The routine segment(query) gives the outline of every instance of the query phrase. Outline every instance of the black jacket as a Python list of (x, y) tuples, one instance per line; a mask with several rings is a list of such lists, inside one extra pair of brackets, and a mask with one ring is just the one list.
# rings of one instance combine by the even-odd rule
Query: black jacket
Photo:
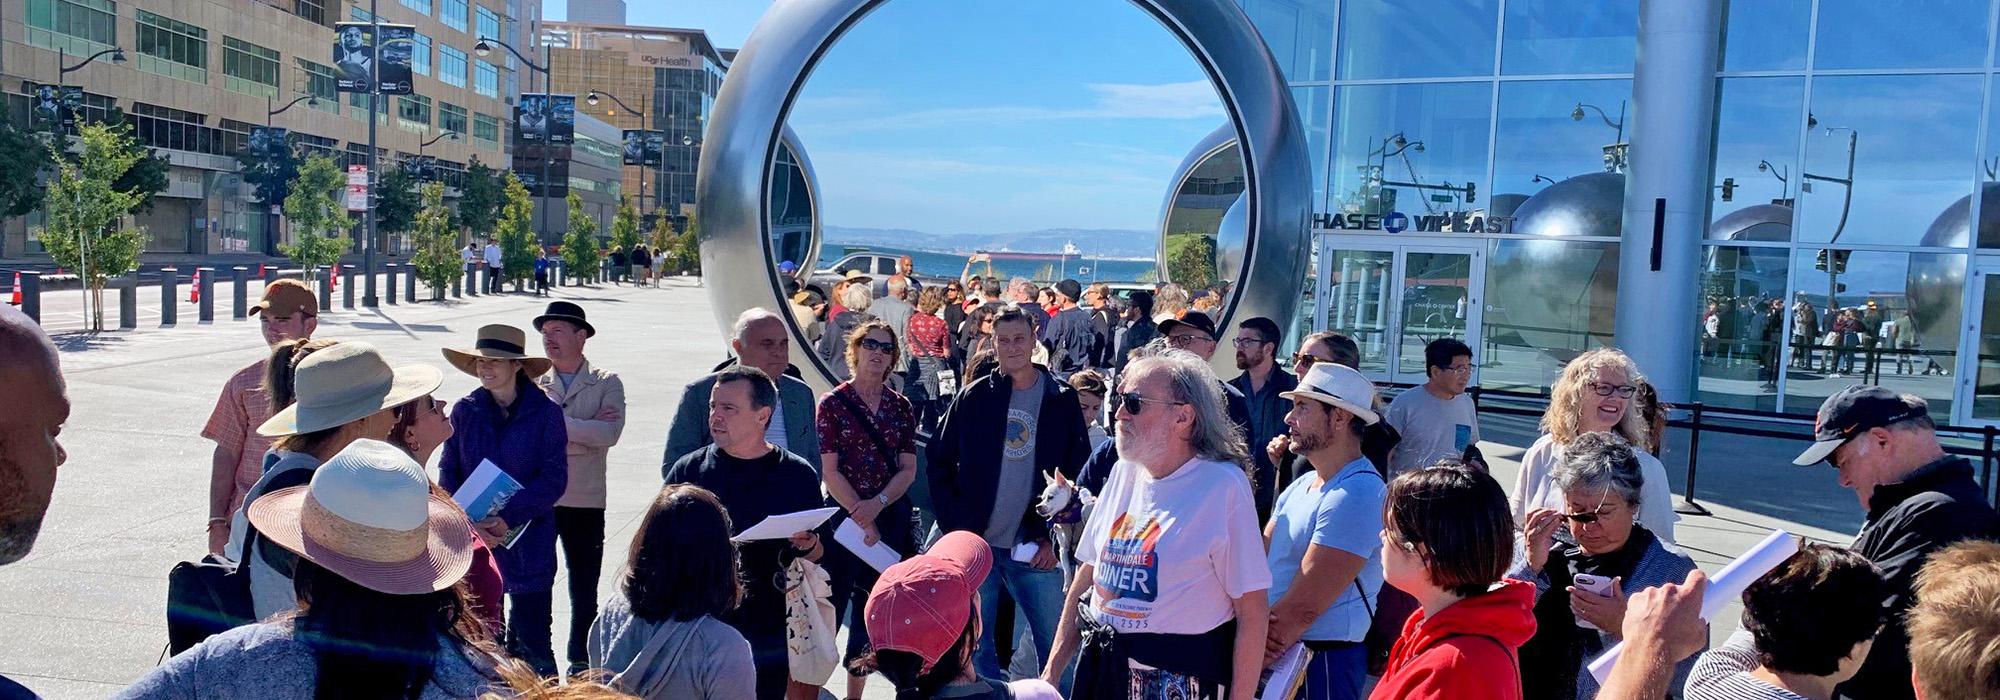
[(1292, 400), (1284, 398), (1279, 394), (1297, 389), (1297, 378), (1282, 368), (1274, 368), (1268, 381), (1267, 392), (1253, 396), (1252, 383), (1247, 371), (1228, 381), (1228, 385), (1244, 396), (1248, 420), (1245, 424), (1246, 446), (1256, 468), (1252, 476), (1253, 492), (1260, 522), (1267, 521), (1273, 509), (1278, 492), (1277, 466), (1270, 461), (1266, 447), (1275, 436), (1289, 432), (1284, 420), (1292, 407)]
[[(938, 438), (929, 442), (927, 477), (940, 532), (964, 530), (982, 534), (989, 523), (1003, 459), (1006, 418), (1013, 390), (1010, 376), (996, 372), (972, 382), (956, 396), (941, 421)], [(1046, 485), (1045, 472), (1056, 469), (1073, 481), (1091, 451), (1076, 392), (1038, 367), (1043, 374), (1044, 393), (1037, 425), (1034, 471), (1028, 506), (1021, 515), (1021, 541), (1047, 541), (1047, 525), (1032, 506)]]
[(1871, 497), (1866, 522), (1852, 549), (1880, 568), (1894, 592), (1885, 604), (1891, 616), (1876, 638), (1870, 654), (1858, 674), (1838, 688), (1837, 696), (1856, 700), (1905, 699), (1914, 698), (1904, 616), (1915, 599), (1911, 588), (1914, 577), (1930, 554), (1959, 540), (2000, 536), (2000, 520), (1975, 481), (1971, 464), (1965, 458), (1948, 455), (1915, 470), (1903, 482), (1876, 487)]

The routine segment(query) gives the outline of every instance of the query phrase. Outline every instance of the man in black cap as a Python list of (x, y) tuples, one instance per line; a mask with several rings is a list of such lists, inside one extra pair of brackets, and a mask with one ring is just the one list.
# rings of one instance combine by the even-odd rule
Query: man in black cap
[(1959, 540), (2000, 536), (2000, 518), (1988, 503), (1967, 459), (1943, 452), (1923, 398), (1874, 386), (1851, 386), (1828, 398), (1817, 413), (1814, 443), (1793, 462), (1805, 467), (1825, 462), (1838, 469), (1839, 484), (1854, 491), (1868, 514), (1852, 549), (1880, 567), (1894, 593), (1885, 603), (1890, 616), (1858, 674), (1837, 689), (1839, 697), (1870, 700), (1914, 698), (1904, 616), (1914, 602), (1913, 578), (1932, 553)]
[(1043, 342), (1049, 353), (1048, 366), (1059, 380), (1066, 381), (1070, 375), (1094, 366), (1101, 353), (1101, 340), (1089, 312), (1078, 306), (1083, 293), (1080, 284), (1074, 279), (1063, 279), (1054, 286), (1059, 309), (1051, 318), (1043, 332)]
[[(1168, 319), (1158, 324), (1158, 331), (1170, 347), (1194, 353), (1205, 361), (1211, 361), (1218, 345), (1218, 333), (1214, 321), (1208, 314), (1198, 311), (1184, 311), (1178, 318)], [(1239, 391), (1225, 383), (1218, 381), (1224, 392), (1227, 400), (1229, 417), (1245, 435), (1249, 434), (1250, 414), (1245, 396)]]
[(588, 666), (587, 645), (589, 629), (596, 615), (597, 589), (604, 549), (608, 450), (618, 442), (624, 425), (625, 392), (618, 375), (592, 366), (582, 353), (595, 332), (581, 307), (568, 301), (554, 301), (532, 323), (542, 336), (545, 352), (552, 362), (551, 370), (534, 381), (563, 410), (568, 437), (567, 456), (569, 478), (566, 491), (554, 508), (554, 525), (568, 571), (572, 615), (567, 652), (571, 675)]

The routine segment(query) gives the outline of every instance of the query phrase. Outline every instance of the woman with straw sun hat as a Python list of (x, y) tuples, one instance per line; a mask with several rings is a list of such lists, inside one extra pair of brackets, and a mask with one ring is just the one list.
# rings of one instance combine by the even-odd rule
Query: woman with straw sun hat
[(297, 556), (297, 611), (221, 633), (171, 659), (122, 692), (120, 698), (274, 698), (357, 697), (470, 698), (484, 691), (496, 681), (497, 652), (471, 611), (461, 582), (472, 562), (474, 537), (464, 512), (446, 495), (433, 494), (423, 468), (401, 450), (372, 438), (352, 441), (313, 473), (309, 485), (280, 489), (250, 503), (248, 518), (261, 537)]
[(502, 573), (508, 598), (507, 649), (546, 677), (557, 673), (551, 638), (556, 530), (550, 518), (568, 483), (566, 448), (568, 441), (563, 412), (531, 379), (549, 371), (551, 360), (526, 355), (526, 333), (519, 328), (497, 324), (481, 327), (472, 348), (442, 350), (446, 360), (461, 371), (478, 378), (482, 386), (456, 403), (450, 414), (453, 433), (444, 446), (439, 469), (439, 483), (454, 494), (484, 461), (489, 460), (523, 486), (495, 514), (472, 525), (493, 551)]
[(259, 620), (296, 606), (289, 553), (267, 541), (250, 542), (252, 536), (247, 517), (249, 505), (267, 493), (307, 483), (321, 464), (358, 439), (386, 440), (395, 424), (394, 408), (429, 395), (439, 387), (443, 378), (436, 368), (425, 366), (392, 367), (377, 349), (365, 342), (343, 342), (320, 349), (298, 361), (292, 375), (293, 401), (257, 428), (260, 435), (275, 438), (264, 474), (246, 495), (243, 508), (236, 514), (226, 555), (248, 568), (254, 613)]

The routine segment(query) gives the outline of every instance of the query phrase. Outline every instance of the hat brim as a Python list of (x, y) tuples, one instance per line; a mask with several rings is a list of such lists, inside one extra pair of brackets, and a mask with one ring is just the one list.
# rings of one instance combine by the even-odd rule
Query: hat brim
[(1799, 466), (1814, 466), (1826, 461), (1831, 454), (1847, 441), (1847, 438), (1833, 440), (1817, 441), (1793, 460), (1793, 464)]
[(434, 494), (429, 496), (426, 547), (423, 553), (412, 559), (395, 562), (378, 562), (336, 551), (310, 538), (305, 532), (300, 518), (310, 485), (286, 488), (263, 496), (250, 504), (246, 515), (262, 537), (358, 585), (383, 593), (395, 595), (420, 595), (445, 590), (464, 578), (470, 568), (473, 556), (473, 536), (468, 515), (448, 498)]
[(1281, 392), (1280, 397), (1291, 400), (1308, 399), (1340, 408), (1362, 419), (1365, 425), (1373, 425), (1380, 422), (1380, 415), (1370, 408), (1361, 407), (1347, 400), (1324, 393), (1310, 390), (1297, 390)]
[(1213, 338), (1217, 335), (1215, 331), (1208, 329), (1196, 324), (1189, 323), (1180, 319), (1169, 319), (1159, 323), (1157, 326), (1159, 335), (1163, 337), (1167, 335), (1171, 330), (1181, 327), (1186, 327), (1203, 332)]
[(442, 350), (445, 358), (451, 365), (467, 375), (477, 377), (476, 361), (480, 359), (502, 359), (517, 360), (524, 363), (524, 368), (530, 377), (538, 377), (548, 372), (552, 366), (552, 361), (547, 358), (534, 357), (492, 349), (464, 349), (446, 348)]
[(539, 333), (544, 323), (550, 320), (559, 320), (569, 322), (578, 326), (590, 337), (595, 337), (595, 328), (582, 317), (563, 314), (544, 314), (533, 319), (532, 326)]
[(257, 434), (266, 437), (280, 437), (313, 432), (339, 426), (409, 402), (436, 391), (442, 385), (442, 373), (434, 367), (423, 365), (392, 367), (392, 380), (389, 391), (378, 400), (354, 403), (345, 406), (303, 411), (297, 401), (275, 414), (257, 427)]

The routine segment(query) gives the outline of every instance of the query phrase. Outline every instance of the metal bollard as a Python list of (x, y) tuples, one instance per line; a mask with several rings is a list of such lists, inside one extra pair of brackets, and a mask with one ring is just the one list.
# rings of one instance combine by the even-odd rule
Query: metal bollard
[(385, 266), (387, 303), (394, 305), (398, 303), (398, 291), (396, 283), (399, 267), (399, 263), (386, 263)]
[(214, 293), (215, 270), (211, 267), (199, 267), (197, 271), (198, 303), (197, 307), (199, 323), (211, 323), (214, 319)]
[(21, 271), (19, 276), (22, 299), (20, 310), (32, 320), (40, 323), (41, 293), (41, 272)]
[(343, 309), (351, 310), (355, 307), (356, 285), (356, 268), (352, 265), (340, 265), (340, 271), (343, 277), (341, 281), (343, 288)]
[(551, 274), (553, 278), (554, 287), (564, 287), (568, 286), (567, 275), (560, 260), (553, 260), (551, 263)]
[(138, 280), (136, 274), (129, 274), (112, 281), (118, 292), (119, 306), (119, 329), (124, 330), (136, 329), (138, 322)]
[[(403, 278), (403, 297), (411, 303), (416, 303), (417, 299), (416, 285), (417, 279), (417, 270), (413, 267), (407, 270)], [(394, 303), (393, 295), (390, 302)]]
[(452, 298), (462, 298), (465, 276), (458, 276), (453, 279), (452, 288)]
[(232, 316), (233, 320), (242, 320), (247, 319), (248, 268), (244, 266), (236, 266), (232, 268), (233, 283), (234, 281)]
[(332, 311), (332, 289), (334, 277), (338, 270), (319, 265), (316, 269), (320, 275), (319, 284), (319, 304), (321, 312)]
[(279, 279), (279, 268), (275, 265), (268, 265), (263, 268), (263, 276), (262, 283), (267, 286), (271, 283)]
[(480, 286), (485, 265), (483, 262), (477, 262), (467, 277), (466, 292), (467, 296), (478, 296), (482, 290)]
[(165, 267), (160, 270), (160, 285), (162, 305), (161, 314), (161, 326), (172, 326), (177, 324), (177, 307), (178, 269), (173, 267)]

